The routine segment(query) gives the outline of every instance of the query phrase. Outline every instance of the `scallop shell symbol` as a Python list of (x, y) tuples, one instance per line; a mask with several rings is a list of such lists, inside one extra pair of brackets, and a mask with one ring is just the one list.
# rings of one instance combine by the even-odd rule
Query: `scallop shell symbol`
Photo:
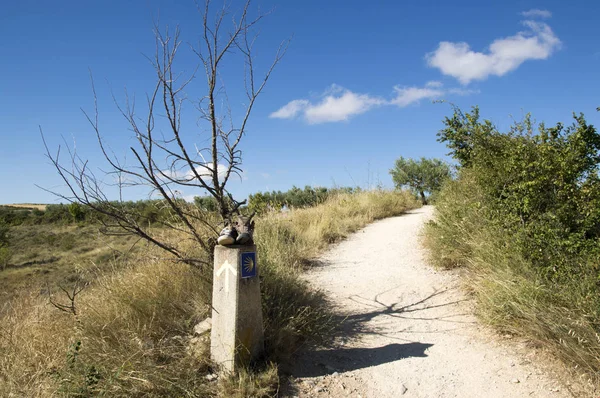
[(245, 258), (243, 266), (246, 273), (251, 273), (254, 269), (255, 265), (253, 260), (252, 257), (249, 256)]

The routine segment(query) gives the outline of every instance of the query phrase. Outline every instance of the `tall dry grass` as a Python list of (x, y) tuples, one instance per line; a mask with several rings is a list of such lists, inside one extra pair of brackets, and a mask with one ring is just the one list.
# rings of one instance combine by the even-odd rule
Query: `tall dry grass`
[(597, 279), (582, 274), (571, 283), (553, 283), (541, 277), (531, 263), (524, 258), (512, 236), (489, 221), (489, 211), (476, 184), (468, 173), (464, 173), (460, 180), (451, 182), (441, 193), (437, 204), (435, 221), (430, 223), (425, 230), (425, 242), (429, 249), (431, 263), (446, 268), (463, 267), (466, 271), (465, 287), (477, 298), (477, 310), (480, 318), (501, 332), (521, 336), (528, 339), (535, 345), (548, 351), (563, 361), (573, 376), (585, 382), (591, 391), (597, 390), (600, 386), (600, 297), (590, 293), (596, 290)]
[[(256, 241), (261, 269), (267, 355), (267, 363), (241, 372), (235, 376), (212, 381), (205, 378), (211, 371), (207, 339), (190, 338), (195, 324), (210, 314), (211, 269), (200, 270), (187, 265), (159, 258), (159, 252), (149, 247), (129, 258), (117, 259), (114, 267), (95, 271), (95, 275), (85, 278), (93, 281), (76, 299), (76, 315), (59, 311), (48, 303), (47, 298), (38, 294), (22, 294), (4, 307), (0, 324), (0, 396), (5, 397), (154, 397), (275, 396), (277, 389), (277, 362), (287, 360), (302, 343), (326, 338), (333, 325), (321, 293), (311, 290), (299, 276), (310, 266), (310, 261), (330, 244), (376, 219), (399, 214), (419, 205), (409, 194), (392, 192), (364, 192), (356, 195), (340, 195), (315, 208), (267, 214), (257, 221)], [(57, 302), (66, 298), (54, 296)]]

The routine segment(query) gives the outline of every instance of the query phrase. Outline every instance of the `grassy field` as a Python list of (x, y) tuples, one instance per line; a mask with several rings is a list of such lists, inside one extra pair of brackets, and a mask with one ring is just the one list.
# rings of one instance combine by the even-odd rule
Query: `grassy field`
[(21, 204), (12, 204), (0, 205), (1, 206), (12, 208), (29, 209), (36, 209), (42, 211), (46, 210), (47, 205), (45, 204), (34, 204), (25, 203)]
[(2, 288), (0, 295), (0, 306), (12, 297), (18, 292), (46, 290), (49, 285), (54, 290), (57, 285), (72, 282), (75, 278), (84, 277), (89, 270), (107, 266), (126, 253), (137, 250), (138, 246), (132, 246), (137, 240), (132, 236), (107, 236), (98, 232), (98, 227), (90, 225), (26, 225), (12, 227), (10, 231), (10, 249), (12, 254), (9, 264), (0, 274), (0, 284)]
[[(7, 268), (4, 272), (12, 273), (12, 287), (24, 286), (16, 297), (6, 301), (0, 326), (0, 396), (18, 396), (37, 397), (60, 396), (160, 397), (169, 396), (202, 397), (273, 397), (278, 389), (278, 363), (287, 361), (302, 344), (315, 343), (327, 339), (334, 326), (328, 306), (320, 292), (312, 291), (300, 277), (317, 255), (331, 243), (342, 239), (350, 233), (377, 219), (397, 215), (419, 205), (409, 193), (377, 191), (338, 195), (313, 208), (295, 210), (286, 214), (266, 213), (257, 222), (256, 241), (261, 262), (263, 306), (267, 356), (265, 361), (232, 377), (209, 381), (205, 376), (213, 372), (208, 356), (208, 340), (191, 337), (193, 326), (210, 314), (211, 280), (212, 270), (195, 268), (169, 260), (150, 247), (116, 256), (111, 249), (98, 249), (103, 245), (116, 245), (117, 241), (94, 241), (92, 227), (66, 227), (58, 231), (45, 231), (39, 236), (57, 235), (52, 238), (38, 238), (26, 228), (16, 233), (31, 240), (22, 246), (37, 255), (21, 253), (13, 261), (21, 266)], [(58, 257), (46, 266), (55, 268), (46, 275), (55, 275), (57, 281), (80, 266), (89, 284), (76, 299), (76, 315), (59, 311), (48, 304), (48, 298), (32, 287), (30, 280), (36, 273), (16, 275), (17, 270), (39, 266), (43, 275), (44, 266), (30, 262)], [(133, 242), (119, 242), (120, 253)], [(56, 293), (53, 300), (65, 302), (66, 298)]]

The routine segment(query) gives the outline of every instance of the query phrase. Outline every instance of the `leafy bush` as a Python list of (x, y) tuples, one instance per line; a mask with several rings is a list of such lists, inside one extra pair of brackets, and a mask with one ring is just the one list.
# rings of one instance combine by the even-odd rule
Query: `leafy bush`
[(7, 224), (0, 221), (0, 247), (4, 246), (8, 246), (9, 242), (9, 232), (10, 228)]
[(597, 337), (600, 330), (600, 229), (600, 136), (582, 115), (574, 115), (574, 123), (566, 128), (561, 124), (551, 127), (541, 124), (536, 127), (528, 114), (523, 121), (515, 123), (507, 133), (501, 133), (488, 120), (480, 121), (479, 110), (475, 108), (466, 115), (456, 108), (453, 117), (445, 119), (445, 128), (439, 132), (440, 141), (447, 142), (452, 154), (461, 165), (458, 180), (447, 184), (439, 195), (436, 221), (427, 227), (427, 241), (432, 253), (431, 260), (444, 267), (468, 266), (471, 271), (471, 287), (479, 299), (482, 316), (499, 328), (544, 342), (560, 357), (595, 375), (600, 377), (600, 342)]
[(83, 208), (83, 207), (80, 203), (76, 202), (71, 202), (67, 207), (69, 213), (73, 219), (73, 220), (77, 222), (81, 221), (85, 218), (85, 214)]
[(4, 269), (8, 266), (10, 261), (12, 257), (12, 254), (9, 248), (0, 246), (0, 270)]
[(194, 202), (196, 206), (203, 210), (212, 212), (216, 212), (218, 209), (218, 204), (215, 198), (211, 196), (207, 196), (201, 197), (195, 196), (194, 198)]

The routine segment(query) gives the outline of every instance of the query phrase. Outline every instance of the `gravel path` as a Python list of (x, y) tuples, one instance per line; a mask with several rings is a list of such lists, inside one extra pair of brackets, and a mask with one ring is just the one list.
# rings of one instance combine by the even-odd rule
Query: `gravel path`
[(433, 207), (424, 207), (405, 215), (376, 222), (337, 245), (322, 257), (323, 265), (306, 276), (314, 286), (327, 292), (341, 317), (346, 317), (341, 335), (334, 345), (302, 352), (293, 367), (291, 388), (285, 393), (291, 397), (442, 397), (572, 397), (568, 390), (536, 365), (536, 356), (519, 341), (495, 335), (477, 323), (473, 313), (473, 305), (459, 288), (459, 278), (455, 273), (435, 270), (425, 263), (424, 250), (418, 241), (422, 225), (432, 216)]

